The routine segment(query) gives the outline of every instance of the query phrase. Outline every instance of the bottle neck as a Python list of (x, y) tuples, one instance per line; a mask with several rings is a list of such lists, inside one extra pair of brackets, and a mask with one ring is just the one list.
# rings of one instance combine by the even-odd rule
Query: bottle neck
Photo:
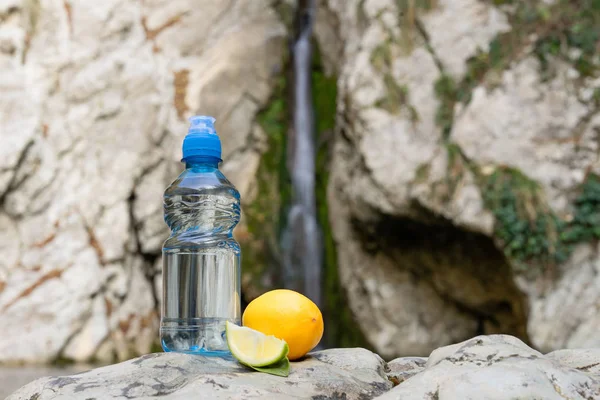
[(218, 169), (219, 164), (222, 160), (220, 158), (209, 156), (193, 156), (184, 159), (186, 169), (195, 168), (213, 168)]

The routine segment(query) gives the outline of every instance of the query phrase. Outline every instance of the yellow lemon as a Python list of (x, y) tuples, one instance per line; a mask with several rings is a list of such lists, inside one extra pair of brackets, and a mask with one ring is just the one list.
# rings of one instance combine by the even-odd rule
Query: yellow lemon
[(247, 306), (242, 318), (243, 325), (268, 335), (272, 335), (285, 341), (289, 347), (288, 359), (296, 360), (304, 356), (318, 344), (322, 337), (324, 329), (322, 314), (317, 306), (309, 299), (301, 294), (291, 290), (279, 289), (265, 293), (254, 300)]

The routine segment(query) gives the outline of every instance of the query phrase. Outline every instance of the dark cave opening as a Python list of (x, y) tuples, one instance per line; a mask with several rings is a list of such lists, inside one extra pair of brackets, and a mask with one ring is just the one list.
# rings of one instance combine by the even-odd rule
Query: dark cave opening
[(452, 305), (477, 321), (477, 328), (471, 336), (483, 334), (509, 334), (517, 337), (525, 342), (530, 343), (527, 333), (527, 309), (526, 298), (516, 285), (510, 263), (494, 244), (493, 239), (480, 233), (471, 232), (453, 225), (450, 221), (422, 210), (418, 219), (388, 215), (381, 215), (377, 218), (367, 222), (354, 219), (352, 223), (354, 232), (361, 242), (365, 252), (374, 255), (380, 252), (391, 259), (397, 267), (410, 273), (414, 280), (426, 282), (443, 301)]

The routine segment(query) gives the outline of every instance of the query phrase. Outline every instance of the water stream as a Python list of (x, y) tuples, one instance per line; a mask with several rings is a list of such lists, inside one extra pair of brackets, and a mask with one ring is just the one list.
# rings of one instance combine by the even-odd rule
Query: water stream
[(311, 68), (312, 56), (311, 41), (315, 10), (315, 0), (300, 0), (297, 11), (297, 33), (293, 47), (294, 96), (293, 119), (293, 129), (288, 145), (289, 168), (292, 184), (292, 203), (288, 215), (283, 247), (285, 286), (302, 292), (320, 307), (322, 306), (322, 242), (316, 214), (315, 179), (315, 148), (314, 115), (311, 88)]

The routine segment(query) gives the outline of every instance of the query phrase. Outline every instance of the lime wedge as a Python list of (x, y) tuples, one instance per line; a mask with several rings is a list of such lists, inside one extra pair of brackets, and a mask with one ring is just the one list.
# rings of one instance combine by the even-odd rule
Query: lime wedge
[(278, 339), (273, 336), (268, 336), (255, 330), (245, 327), (241, 327), (227, 321), (226, 326), (227, 343), (232, 355), (241, 363), (251, 367), (265, 367), (280, 363), (281, 361), (285, 359), (289, 351), (288, 345), (285, 341)]

